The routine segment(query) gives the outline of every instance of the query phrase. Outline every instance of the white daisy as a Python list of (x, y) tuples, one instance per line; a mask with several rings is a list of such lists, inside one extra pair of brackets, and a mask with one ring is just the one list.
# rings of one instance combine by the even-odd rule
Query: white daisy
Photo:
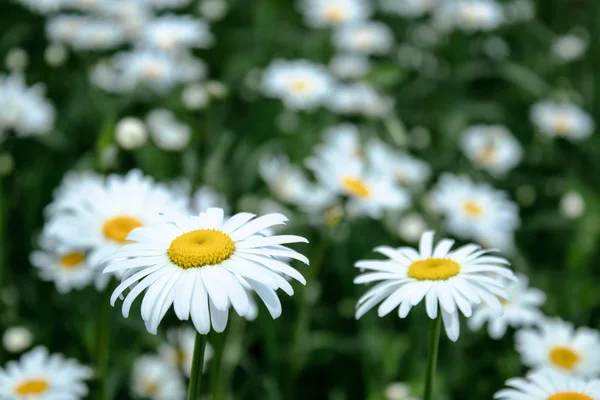
[(354, 283), (361, 284), (380, 281), (358, 300), (356, 315), (357, 320), (381, 301), (377, 313), (382, 318), (397, 307), (399, 318), (405, 318), (411, 309), (424, 299), (428, 316), (433, 319), (437, 317), (439, 308), (448, 337), (453, 341), (459, 340), (459, 311), (468, 318), (472, 315), (473, 305), (484, 302), (498, 313), (503, 312), (500, 300), (507, 297), (503, 282), (503, 278), (515, 280), (513, 273), (506, 266), (510, 263), (502, 257), (490, 255), (490, 251), (481, 250), (479, 246), (471, 244), (452, 250), (453, 240), (443, 239), (434, 247), (433, 243), (434, 231), (429, 231), (423, 234), (419, 244), (419, 251), (408, 247), (393, 248), (385, 246), (375, 247), (375, 251), (388, 256), (389, 260), (375, 260), (359, 261), (354, 265), (358, 268), (369, 271), (355, 278)]
[(308, 25), (316, 27), (331, 26), (339, 26), (350, 22), (363, 20), (368, 18), (372, 12), (369, 1), (363, 0), (300, 0), (299, 9), (304, 15), (305, 20)]
[(272, 62), (263, 72), (262, 85), (262, 89), (266, 95), (276, 98), (280, 98), (286, 106), (292, 109), (307, 110), (312, 110), (325, 103), (326, 100), (329, 95), (333, 85), (333, 79), (325, 67), (306, 60), (298, 60), (290, 61), (278, 59)]
[(558, 319), (550, 319), (540, 324), (538, 328), (524, 329), (518, 331), (515, 338), (516, 342), (516, 348), (521, 355), (524, 364), (537, 370), (549, 368), (565, 374), (589, 378), (597, 376), (600, 372), (600, 335), (598, 331), (585, 327), (575, 328), (571, 323)]
[(435, 11), (434, 20), (439, 29), (447, 29), (458, 28), (462, 30), (470, 32), (479, 30), (484, 31), (489, 31), (497, 28), (505, 22), (504, 12), (501, 4), (494, 0), (456, 0), (442, 3)]
[(551, 51), (553, 55), (563, 62), (570, 62), (581, 58), (584, 54), (588, 46), (587, 41), (580, 36), (575, 34), (566, 34), (566, 35), (558, 37), (552, 43)]
[(431, 175), (431, 168), (428, 163), (417, 158), (403, 151), (393, 149), (382, 141), (375, 139), (371, 139), (368, 143), (366, 148), (367, 158), (371, 165), (375, 169), (383, 174), (389, 174), (400, 184), (410, 186), (419, 187), (425, 184), (429, 179)]
[(352, 84), (338, 85), (333, 88), (333, 94), (329, 93), (327, 105), (333, 112), (344, 115), (351, 114), (362, 115), (366, 117), (382, 117), (388, 114), (392, 109), (394, 105), (394, 101), (391, 97), (386, 96), (379, 92), (372, 86), (364, 82), (357, 82)]
[(592, 134), (595, 127), (591, 116), (574, 104), (549, 101), (543, 101), (534, 105), (531, 110), (531, 118), (533, 122), (542, 133), (551, 137), (561, 136), (574, 141), (586, 138)]
[(192, 198), (192, 211), (195, 213), (199, 213), (203, 210), (208, 208), (215, 207), (223, 209), (225, 214), (228, 215), (229, 213), (229, 207), (226, 199), (224, 195), (216, 191), (209, 186), (204, 185), (199, 188), (194, 194)]
[(437, 4), (439, 0), (380, 0), (381, 8), (385, 13), (395, 14), (406, 17), (420, 17), (434, 8)]
[(503, 308), (503, 314), (499, 315), (493, 310), (484, 305), (479, 306), (475, 308), (472, 318), (469, 319), (469, 327), (474, 330), (479, 330), (485, 322), (488, 322), (488, 331), (490, 336), (495, 339), (499, 339), (505, 335), (508, 326), (515, 328), (519, 328), (534, 325), (543, 321), (544, 315), (539, 309), (545, 302), (546, 296), (541, 290), (528, 287), (528, 278), (518, 273), (518, 282), (506, 282), (507, 299), (501, 301)]
[(475, 184), (469, 177), (444, 174), (440, 179), (432, 194), (432, 198), (441, 211), (445, 214), (447, 227), (452, 233), (462, 238), (472, 238), (486, 244), (491, 242), (500, 233), (512, 234), (518, 227), (520, 223), (517, 205), (508, 199), (506, 193), (494, 189), (486, 184)]
[(546, 371), (531, 374), (526, 378), (515, 378), (509, 379), (506, 383), (507, 388), (499, 391), (494, 395), (494, 399), (501, 400), (596, 400), (600, 399), (600, 380), (596, 379), (587, 381), (582, 379), (561, 374), (554, 371)]
[(328, 65), (336, 77), (343, 79), (354, 79), (362, 77), (368, 73), (371, 69), (371, 65), (369, 59), (365, 55), (350, 53), (342, 53), (333, 57)]
[(207, 23), (201, 20), (188, 15), (179, 16), (175, 15), (163, 15), (152, 20), (145, 24), (141, 34), (141, 42), (164, 51), (173, 51), (182, 48), (205, 48), (210, 46), (213, 42), (214, 38), (210, 31)]
[[(193, 355), (195, 343), (196, 331), (190, 327), (181, 327), (179, 328), (171, 328), (167, 333), (169, 344), (162, 344), (159, 348), (159, 355), (168, 363), (175, 368), (182, 370), (185, 376), (189, 378), (192, 370)], [(207, 365), (213, 354), (213, 348), (207, 342), (204, 355), (204, 369), (206, 369)]]
[(243, 318), (249, 311), (249, 299), (243, 285), (248, 284), (263, 301), (273, 318), (279, 317), (282, 311), (280, 302), (275, 291), (280, 288), (289, 295), (293, 295), (293, 289), (284, 276), (292, 277), (305, 285), (305, 280), (299, 272), (280, 259), (296, 259), (308, 264), (308, 259), (299, 253), (281, 245), (289, 243), (308, 242), (303, 237), (288, 235), (264, 236), (259, 233), (273, 226), (284, 224), (288, 219), (280, 214), (271, 214), (255, 218), (255, 214), (239, 213), (224, 221), (223, 209), (210, 208), (196, 217), (174, 216), (170, 221), (136, 229), (126, 238), (134, 243), (125, 245), (110, 257), (104, 272), (126, 271), (123, 281), (115, 290), (111, 298), (112, 305), (127, 288), (135, 285), (125, 297), (122, 310), (124, 317), (128, 316), (133, 301), (146, 289), (142, 303), (141, 314), (148, 331), (155, 335), (159, 324), (172, 304), (178, 319), (185, 320), (191, 318), (198, 332), (205, 335), (212, 329), (221, 333), (226, 327), (230, 305)]
[(151, 355), (144, 355), (137, 358), (134, 363), (131, 378), (131, 391), (133, 396), (137, 398), (147, 398), (153, 400), (184, 400), (187, 392), (183, 378), (177, 369), (164, 360), (157, 356)]
[(127, 40), (125, 27), (120, 22), (110, 19), (104, 18), (100, 19), (93, 17), (80, 17), (69, 15), (58, 16), (49, 21), (47, 29), (50, 37), (53, 41), (65, 43), (77, 50), (102, 50), (115, 48), (123, 44)]
[(300, 198), (306, 196), (306, 189), (309, 184), (307, 179), (301, 169), (297, 166), (289, 162), (287, 156), (274, 156), (270, 155), (261, 157), (259, 165), (259, 171), (262, 178), (267, 184), (271, 192), (279, 199), (285, 202), (294, 203)]
[(461, 146), (464, 153), (474, 164), (487, 170), (494, 175), (500, 176), (505, 174), (510, 170), (517, 166), (521, 161), (523, 156), (523, 148), (517, 139), (504, 126), (498, 125), (476, 125), (468, 128), (463, 135), (461, 142)]
[(88, 396), (88, 389), (84, 381), (92, 378), (92, 370), (73, 359), (67, 359), (61, 354), (50, 354), (46, 348), (40, 346), (22, 355), (19, 361), (9, 361), (4, 368), (0, 368), (0, 398), (14, 400), (22, 399), (27, 400), (41, 399), (48, 400), (77, 400)]
[(191, 139), (191, 131), (190, 127), (176, 119), (175, 115), (171, 111), (164, 109), (155, 109), (146, 116), (146, 121), (150, 130), (151, 137), (156, 145), (161, 149), (167, 151), (182, 151), (187, 147)]
[[(53, 192), (53, 201), (45, 207), (44, 211), (45, 215), (50, 216), (56, 213), (68, 211), (72, 205), (74, 201), (82, 201), (89, 193), (102, 188), (104, 184), (104, 177), (91, 171), (68, 171), (63, 177), (59, 186)], [(77, 198), (79, 200), (73, 200)]]
[(348, 123), (344, 123), (328, 127), (323, 133), (323, 143), (315, 146), (314, 153), (323, 158), (333, 158), (344, 159), (354, 161), (361, 161), (364, 156), (365, 150), (361, 140), (359, 129), (356, 125)]
[(333, 36), (333, 43), (339, 50), (365, 54), (384, 54), (389, 52), (393, 46), (394, 40), (391, 30), (383, 23), (371, 21), (362, 22), (344, 25), (337, 29)]
[(16, 0), (24, 6), (28, 8), (32, 11), (37, 12), (41, 14), (47, 14), (58, 11), (62, 7), (64, 6), (65, 0)]

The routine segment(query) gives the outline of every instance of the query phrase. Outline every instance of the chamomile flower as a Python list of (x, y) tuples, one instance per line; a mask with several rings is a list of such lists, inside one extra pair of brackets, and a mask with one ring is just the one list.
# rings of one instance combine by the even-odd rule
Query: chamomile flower
[(533, 122), (544, 135), (552, 137), (563, 137), (575, 141), (585, 139), (593, 133), (594, 127), (594, 122), (590, 115), (574, 104), (549, 101), (544, 101), (534, 105), (531, 110), (531, 118)]
[(528, 281), (527, 277), (517, 274), (518, 282), (506, 282), (507, 299), (501, 301), (503, 308), (503, 314), (498, 316), (496, 312), (485, 305), (481, 305), (476, 307), (472, 316), (469, 320), (469, 327), (474, 330), (479, 330), (485, 322), (488, 322), (488, 331), (490, 336), (495, 339), (499, 339), (504, 336), (508, 327), (519, 328), (534, 325), (543, 321), (544, 317), (542, 313), (539, 309), (544, 303), (546, 299), (545, 295), (541, 290), (528, 287)]
[(164, 51), (173, 51), (182, 48), (205, 48), (210, 46), (214, 40), (207, 23), (201, 20), (188, 16), (165, 15), (156, 18), (148, 22), (143, 28), (140, 40), (146, 44)]
[(34, 251), (30, 257), (30, 261), (33, 266), (39, 269), (39, 274), (42, 279), (46, 281), (54, 281), (57, 289), (60, 293), (66, 293), (73, 289), (81, 289), (91, 284), (98, 275), (96, 270), (86, 263), (86, 254), (85, 250), (65, 251), (58, 253), (48, 249)]
[(345, 25), (337, 29), (333, 37), (334, 46), (343, 51), (366, 54), (384, 54), (390, 51), (394, 41), (392, 33), (388, 27), (383, 23), (371, 21), (362, 22)]
[(328, 127), (323, 133), (323, 143), (316, 146), (313, 152), (320, 157), (328, 158), (332, 157), (356, 161), (361, 161), (364, 156), (365, 150), (361, 141), (359, 129), (356, 125), (348, 123), (344, 123)]
[(346, 24), (350, 22), (363, 20), (368, 18), (372, 12), (369, 1), (364, 0), (300, 0), (299, 8), (304, 15), (305, 20), (308, 25), (316, 27), (331, 26), (338, 26)]
[(515, 338), (516, 342), (516, 348), (520, 354), (524, 364), (536, 370), (551, 369), (564, 374), (588, 378), (597, 376), (600, 372), (600, 335), (598, 331), (585, 327), (575, 328), (571, 323), (558, 319), (549, 319), (535, 328), (518, 330)]
[(508, 199), (506, 193), (494, 189), (486, 184), (476, 184), (469, 178), (465, 176), (456, 176), (448, 174), (443, 174), (432, 194), (432, 199), (446, 217), (446, 225), (450, 232), (462, 238), (472, 238), (486, 244), (500, 233), (507, 233), (512, 234), (518, 227), (520, 223), (517, 205)]
[(445, 2), (436, 9), (434, 21), (440, 29), (448, 29), (457, 28), (467, 32), (480, 31), (489, 31), (497, 28), (505, 22), (504, 12), (501, 4), (493, 0), (457, 0), (453, 1)]
[(0, 368), (0, 398), (17, 400), (48, 399), (75, 400), (83, 398), (88, 395), (88, 389), (84, 381), (92, 378), (92, 370), (73, 359), (67, 359), (61, 354), (50, 354), (46, 348), (40, 346), (22, 355), (19, 361), (9, 361), (4, 368)]
[(380, 0), (381, 8), (385, 13), (395, 14), (406, 17), (420, 17), (434, 8), (438, 2), (438, 0), (404, 0), (400, 1), (396, 0)]
[(551, 49), (552, 54), (562, 62), (570, 62), (581, 58), (584, 54), (588, 46), (587, 41), (580, 36), (575, 34), (566, 34), (566, 35), (558, 37), (553, 41)]
[(393, 248), (386, 246), (378, 247), (374, 250), (387, 256), (389, 260), (374, 260), (358, 261), (355, 266), (367, 272), (355, 278), (354, 283), (359, 284), (379, 282), (365, 293), (358, 301), (356, 315), (357, 320), (379, 303), (378, 314), (381, 318), (397, 308), (399, 317), (404, 319), (411, 309), (425, 299), (427, 315), (432, 319), (438, 317), (438, 308), (441, 313), (447, 335), (453, 342), (459, 339), (459, 311), (467, 318), (472, 315), (474, 305), (484, 302), (498, 313), (502, 312), (501, 300), (507, 297), (502, 279), (515, 279), (512, 271), (505, 267), (510, 263), (500, 256), (491, 255), (489, 250), (481, 250), (478, 245), (471, 244), (452, 250), (453, 240), (443, 239), (434, 247), (434, 231), (427, 231), (421, 238), (418, 251), (408, 247)]
[(587, 381), (583, 379), (569, 376), (552, 371), (544, 371), (531, 374), (525, 378), (515, 378), (509, 379), (506, 383), (507, 388), (501, 390), (494, 395), (494, 399), (499, 400), (596, 400), (600, 399), (600, 380), (596, 379)]
[(306, 195), (306, 188), (309, 183), (303, 172), (298, 166), (291, 164), (286, 156), (263, 156), (260, 161), (259, 170), (261, 176), (268, 186), (270, 190), (276, 197), (285, 202), (294, 203), (301, 197)]
[(137, 398), (147, 398), (153, 400), (184, 400), (186, 393), (186, 388), (183, 378), (177, 369), (161, 358), (153, 355), (144, 355), (137, 358), (133, 365), (131, 380), (131, 391), (133, 396)]
[(333, 112), (344, 115), (348, 114), (361, 115), (368, 117), (382, 117), (388, 114), (392, 110), (394, 103), (393, 99), (380, 93), (372, 86), (363, 82), (357, 82), (357, 83), (338, 85), (333, 88), (334, 94), (328, 97), (327, 105)]
[(366, 148), (367, 158), (374, 169), (383, 174), (387, 173), (391, 175), (395, 181), (402, 185), (418, 187), (424, 185), (429, 179), (431, 175), (431, 168), (429, 164), (403, 151), (393, 149), (381, 141), (376, 139), (371, 139)]
[(341, 79), (352, 79), (359, 78), (367, 74), (371, 69), (371, 65), (369, 59), (365, 55), (350, 53), (341, 53), (332, 58), (329, 64), (329, 66), (335, 76)]
[(461, 147), (466, 156), (476, 165), (489, 171), (491, 174), (499, 176), (505, 174), (519, 164), (523, 156), (523, 150), (521, 145), (504, 126), (496, 125), (475, 125), (467, 129), (464, 134), (461, 141)]
[(185, 149), (188, 145), (191, 139), (191, 130), (189, 126), (179, 121), (171, 111), (164, 109), (155, 109), (147, 115), (146, 120), (152, 138), (155, 144), (161, 149), (167, 151), (180, 151)]
[[(168, 344), (164, 344), (159, 347), (159, 354), (164, 360), (175, 368), (182, 370), (185, 375), (189, 378), (192, 368), (193, 355), (195, 342), (196, 332), (192, 327), (181, 327), (176, 329), (172, 328), (167, 332)], [(204, 356), (204, 368), (206, 368), (208, 362), (213, 354), (213, 350), (209, 343), (207, 343)]]
[(205, 335), (212, 329), (221, 333), (226, 327), (230, 305), (243, 318), (250, 310), (248, 296), (244, 286), (249, 285), (263, 301), (273, 318), (279, 317), (282, 311), (280, 302), (275, 291), (280, 288), (291, 296), (294, 290), (284, 277), (294, 278), (305, 285), (305, 281), (300, 273), (280, 259), (296, 259), (308, 264), (308, 259), (301, 254), (282, 245), (289, 243), (306, 242), (302, 237), (290, 235), (262, 236), (261, 231), (285, 223), (288, 219), (280, 214), (270, 214), (255, 218), (255, 214), (239, 213), (226, 220), (222, 209), (210, 208), (198, 216), (173, 216), (170, 221), (136, 229), (126, 238), (134, 243), (124, 246), (107, 259), (108, 264), (104, 273), (126, 271), (121, 283), (116, 289), (111, 298), (112, 305), (127, 288), (135, 285), (125, 297), (122, 310), (124, 317), (128, 316), (133, 301), (144, 291), (141, 314), (148, 331), (155, 334), (159, 323), (172, 305), (178, 318), (183, 321), (191, 318), (196, 330)]
[(333, 83), (333, 79), (330, 75), (325, 67), (306, 60), (298, 60), (290, 61), (278, 59), (272, 62), (265, 70), (263, 74), (262, 85), (262, 89), (266, 95), (276, 98), (280, 98), (289, 109), (310, 110), (324, 104), (331, 91)]
[(225, 214), (229, 214), (229, 207), (226, 199), (224, 195), (218, 192), (209, 186), (204, 185), (199, 188), (195, 192), (192, 197), (192, 212), (199, 213), (203, 210), (213, 207), (215, 207), (223, 209)]
[[(120, 22), (106, 18), (100, 19), (92, 17), (83, 17), (65, 16), (65, 20), (60, 16), (49, 22), (49, 32), (55, 32), (49, 36), (55, 41), (68, 44), (73, 48), (77, 50), (100, 50), (111, 49), (119, 46), (127, 40), (125, 28)], [(54, 27), (52, 24), (60, 24), (62, 23), (66, 25)], [(69, 26), (74, 23), (74, 27)], [(81, 18), (78, 20), (72, 18)]]

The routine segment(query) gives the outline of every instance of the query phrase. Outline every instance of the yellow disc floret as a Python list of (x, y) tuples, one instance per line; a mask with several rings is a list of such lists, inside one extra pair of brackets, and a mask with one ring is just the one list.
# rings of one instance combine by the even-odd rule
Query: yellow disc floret
[(37, 378), (33, 378), (25, 381), (21, 383), (15, 387), (15, 393), (23, 396), (28, 395), (41, 394), (45, 392), (49, 388), (49, 384), (46, 380)]
[(566, 346), (557, 346), (552, 348), (549, 354), (549, 358), (552, 363), (557, 366), (563, 369), (569, 370), (573, 368), (580, 360), (580, 356), (574, 351), (570, 348)]
[(137, 219), (133, 217), (123, 215), (125, 216), (117, 216), (106, 220), (103, 226), (103, 232), (106, 237), (114, 241), (121, 243), (125, 243), (127, 237), (132, 230), (139, 227), (144, 225)]
[(226, 234), (218, 230), (204, 229), (193, 231), (183, 234), (172, 241), (167, 251), (168, 256), (173, 263), (184, 269), (201, 267), (209, 265), (217, 265), (228, 259), (235, 252), (235, 245), (232, 239)]
[(461, 268), (458, 263), (449, 259), (437, 258), (428, 258), (430, 259), (421, 260), (413, 262), (409, 267), (407, 273), (408, 277), (418, 280), (446, 280), (458, 274)]

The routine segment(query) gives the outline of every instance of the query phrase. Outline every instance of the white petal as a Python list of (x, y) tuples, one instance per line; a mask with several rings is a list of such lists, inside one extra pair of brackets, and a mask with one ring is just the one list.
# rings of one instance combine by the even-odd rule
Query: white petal
[(204, 286), (201, 275), (198, 270), (193, 272), (195, 277), (194, 282), (193, 295), (191, 303), (190, 314), (194, 325), (197, 331), (201, 334), (207, 334), (210, 330), (211, 327), (208, 298), (208, 294)]
[(272, 317), (274, 319), (278, 318), (282, 314), (282, 309), (280, 301), (278, 297), (274, 291), (260, 282), (251, 279), (247, 279), (248, 282), (264, 303)]
[(257, 218), (253, 220), (242, 226), (230, 234), (231, 238), (236, 242), (272, 226), (277, 225), (284, 224), (288, 219), (282, 214), (273, 213), (275, 214), (268, 214)]
[(431, 257), (432, 253), (433, 245), (434, 231), (428, 231), (424, 233), (423, 234), (419, 243), (419, 252), (421, 257), (423, 258), (427, 258)]
[(222, 230), (226, 233), (230, 234), (244, 224), (256, 216), (254, 214), (242, 212), (235, 215), (228, 219), (222, 227)]
[(219, 310), (212, 301), (209, 296), (210, 314), (213, 329), (219, 333), (224, 331), (226, 327), (228, 319), (229, 307), (224, 310)]
[(459, 320), (457, 312), (452, 313), (448, 313), (442, 309), (442, 317), (446, 333), (449, 339), (454, 342), (458, 341), (460, 331), (460, 327)]
[(224, 276), (227, 272), (222, 270), (221, 266), (206, 266), (199, 269), (206, 289), (211, 300), (214, 304), (214, 306), (220, 310), (225, 310), (229, 307), (229, 303), (227, 293), (224, 289), (226, 285), (225, 281), (228, 277)]

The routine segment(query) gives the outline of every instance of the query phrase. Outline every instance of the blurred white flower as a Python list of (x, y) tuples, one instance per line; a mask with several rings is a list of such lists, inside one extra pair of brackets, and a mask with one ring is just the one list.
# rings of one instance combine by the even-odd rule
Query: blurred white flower
[(367, 0), (299, 0), (299, 9), (303, 14), (307, 24), (314, 27), (333, 26), (340, 26), (350, 22), (364, 20), (368, 18), (372, 12), (370, 4)]
[(435, 10), (434, 17), (434, 22), (438, 28), (444, 30), (456, 28), (466, 31), (489, 31), (497, 28), (505, 22), (504, 12), (502, 6), (494, 0), (457, 0), (455, 1), (444, 2)]
[(357, 126), (349, 123), (344, 123), (328, 127), (323, 133), (323, 143), (316, 145), (313, 151), (318, 157), (327, 158), (335, 158), (339, 160), (362, 160), (365, 155), (365, 150), (360, 138), (360, 134)]
[[(168, 343), (160, 344), (158, 351), (161, 358), (173, 367), (180, 370), (189, 378), (191, 373), (193, 360), (193, 355), (195, 343), (196, 331), (191, 327), (186, 326), (178, 328), (170, 328), (167, 333)], [(207, 343), (205, 348), (203, 369), (205, 369), (214, 352), (211, 345)]]
[(543, 101), (534, 105), (531, 109), (531, 120), (544, 135), (552, 137), (561, 136), (574, 141), (585, 139), (590, 136), (595, 128), (594, 122), (590, 115), (574, 104), (549, 101)]
[(179, 79), (178, 73), (179, 69), (176, 59), (172, 56), (158, 51), (148, 50), (136, 50), (134, 51), (117, 53), (113, 58), (114, 65), (120, 76), (120, 85), (125, 91), (130, 90), (140, 84), (147, 85), (160, 93), (165, 93), (175, 85)]
[(207, 208), (215, 207), (223, 209), (226, 215), (228, 215), (230, 211), (227, 201), (224, 195), (216, 191), (210, 187), (205, 185), (199, 188), (194, 194), (192, 200), (192, 205), (191, 209), (193, 213), (197, 213), (204, 212)]
[(437, 4), (439, 0), (380, 0), (382, 12), (383, 11), (387, 13), (394, 14), (406, 17), (420, 17), (434, 8)]
[(210, 100), (209, 95), (203, 83), (192, 83), (185, 86), (182, 92), (182, 101), (186, 108), (190, 110), (197, 110), (205, 108), (208, 104)]
[(226, 0), (202, 0), (199, 5), (200, 12), (203, 16), (209, 20), (214, 21), (220, 20), (226, 15), (228, 5)]
[(418, 187), (423, 186), (429, 179), (431, 175), (431, 168), (427, 162), (420, 160), (401, 150), (395, 150), (380, 140), (378, 139), (371, 139), (368, 143), (366, 148), (367, 158), (373, 168), (383, 174), (389, 174), (393, 180), (402, 185)]
[(581, 58), (584, 54), (588, 45), (586, 41), (580, 36), (575, 34), (565, 34), (567, 35), (557, 37), (552, 44), (551, 51), (557, 58), (564, 62), (570, 62)]
[(564, 194), (560, 201), (560, 210), (563, 215), (568, 218), (572, 219), (580, 217), (585, 211), (586, 205), (584, 200), (580, 193), (573, 191), (571, 191)]
[(208, 80), (205, 87), (207, 91), (212, 97), (216, 98), (221, 99), (226, 97), (228, 93), (228, 89), (226, 85), (223, 82), (215, 80)]
[(66, 359), (61, 353), (50, 354), (45, 347), (39, 346), (21, 356), (20, 361), (9, 361), (4, 368), (0, 368), (0, 398), (5, 399), (25, 398), (30, 399), (68, 399), (85, 398), (88, 394), (88, 388), (84, 381), (92, 378), (92, 370), (73, 359)]
[(535, 3), (531, 0), (511, 0), (503, 3), (506, 17), (508, 21), (514, 23), (523, 21), (527, 21), (531, 20), (535, 18)]
[(365, 54), (384, 54), (389, 52), (394, 43), (394, 39), (391, 30), (383, 23), (371, 21), (362, 21), (356, 23), (348, 24), (337, 28), (333, 36), (333, 43), (339, 50), (344, 51)]
[(123, 149), (130, 150), (138, 149), (144, 146), (148, 139), (148, 134), (146, 126), (143, 121), (138, 118), (132, 117), (127, 117), (122, 119), (116, 124), (115, 131), (115, 140)]
[(529, 374), (526, 378), (512, 378), (506, 381), (507, 388), (495, 393), (493, 398), (498, 400), (595, 400), (600, 398), (600, 380), (596, 379), (586, 380), (566, 375), (551, 370), (547, 370)]
[(134, 361), (131, 377), (131, 392), (134, 397), (155, 400), (181, 400), (185, 399), (186, 393), (186, 387), (182, 376), (177, 369), (164, 360), (157, 356), (149, 355), (142, 355)]
[(503, 313), (499, 313), (485, 304), (476, 306), (473, 315), (468, 321), (469, 327), (473, 330), (479, 330), (487, 321), (489, 335), (494, 339), (499, 339), (504, 336), (508, 327), (519, 328), (530, 326), (543, 322), (544, 318), (543, 313), (538, 309), (546, 302), (546, 295), (541, 290), (528, 287), (528, 280), (525, 275), (517, 274), (518, 282), (506, 282), (507, 298), (501, 301), (503, 308)]
[(568, 375), (590, 378), (597, 376), (600, 371), (600, 335), (598, 331), (585, 327), (576, 328), (570, 323), (557, 318), (546, 320), (535, 328), (529, 328), (518, 331), (515, 336), (516, 348), (521, 356), (523, 363), (536, 371), (550, 369)]
[(186, 125), (178, 121), (170, 111), (165, 109), (155, 109), (147, 115), (146, 120), (152, 138), (154, 142), (160, 149), (170, 151), (180, 151), (186, 149), (191, 139), (191, 129)]
[(352, 79), (359, 78), (365, 75), (370, 71), (371, 67), (370, 61), (366, 56), (357, 54), (347, 53), (341, 53), (332, 58), (329, 65), (334, 75), (341, 79)]
[(201, 20), (188, 15), (173, 15), (172, 14), (158, 17), (147, 22), (144, 26), (142, 30), (140, 39), (141, 43), (157, 48), (163, 51), (175, 51), (181, 48), (204, 48), (208, 47), (213, 43), (214, 39), (207, 23)]
[(368, 117), (381, 117), (387, 115), (393, 107), (394, 103), (393, 99), (378, 92), (369, 84), (361, 82), (336, 86), (327, 98), (328, 102), (328, 106), (332, 111), (342, 114), (353, 114), (362, 115)]
[(48, 37), (53, 41), (67, 44), (78, 50), (101, 50), (115, 48), (125, 42), (126, 38), (126, 33), (125, 29), (121, 23), (112, 19), (83, 16), (69, 15), (58, 15), (49, 20), (46, 27)]
[(63, 44), (59, 43), (52, 43), (45, 49), (44, 54), (44, 58), (47, 64), (51, 66), (56, 67), (60, 66), (64, 64), (66, 60), (68, 55), (67, 48)]
[(412, 396), (410, 392), (411, 392), (410, 388), (407, 384), (399, 382), (393, 382), (386, 387), (385, 392), (385, 400), (420, 400), (420, 397)]
[(153, 18), (154, 14), (148, 1), (132, 0), (101, 0), (99, 5), (101, 14), (116, 20), (120, 22), (124, 28), (128, 39), (131, 40), (137, 40), (143, 27)]
[(307, 188), (310, 184), (302, 171), (297, 165), (291, 164), (286, 156), (276, 156), (271, 155), (261, 157), (259, 165), (259, 173), (268, 186), (271, 192), (279, 199), (285, 202), (294, 204), (308, 193)]
[(397, 226), (397, 230), (400, 237), (404, 240), (411, 243), (416, 243), (427, 229), (428, 227), (426, 222), (423, 217), (419, 214), (415, 213), (411, 213), (404, 216), (400, 219)]
[[(90, 171), (69, 171), (64, 174), (60, 184), (53, 192), (53, 201), (45, 207), (44, 214), (49, 217), (56, 213), (67, 212), (74, 201), (83, 201), (88, 194), (100, 189), (104, 183), (104, 178), (100, 175)], [(51, 238), (42, 236), (41, 238), (44, 243)]]
[(2, 341), (4, 348), (8, 351), (12, 353), (18, 353), (23, 351), (30, 347), (33, 341), (33, 335), (31, 331), (27, 328), (23, 326), (13, 326), (7, 328), (4, 332), (2, 337)]
[(272, 62), (264, 71), (262, 81), (262, 89), (265, 94), (271, 97), (280, 98), (286, 106), (292, 109), (308, 110), (312, 110), (325, 103), (331, 92), (333, 84), (333, 80), (325, 67), (306, 60), (298, 60), (290, 61), (278, 59)]
[(0, 75), (0, 136), (7, 131), (12, 130), (19, 136), (28, 136), (45, 134), (49, 132), (53, 129), (55, 114), (55, 110), (53, 106), (44, 96), (44, 86), (40, 84), (36, 84), (30, 87), (26, 86), (23, 76), (19, 74), (14, 73), (8, 76)]
[(464, 133), (461, 140), (461, 147), (465, 155), (476, 165), (488, 171), (492, 174), (498, 176), (504, 175), (510, 170), (517, 166), (521, 162), (523, 155), (523, 149), (520, 143), (510, 132), (507, 128), (501, 125), (475, 125), (468, 128)]
[(18, 2), (32, 11), (37, 12), (43, 14), (47, 14), (58, 11), (64, 4), (66, 0), (16, 0)]
[(27, 52), (23, 49), (19, 47), (15, 47), (10, 49), (6, 55), (5, 60), (5, 64), (7, 68), (11, 71), (17, 72), (22, 71), (27, 67), (29, 58)]

